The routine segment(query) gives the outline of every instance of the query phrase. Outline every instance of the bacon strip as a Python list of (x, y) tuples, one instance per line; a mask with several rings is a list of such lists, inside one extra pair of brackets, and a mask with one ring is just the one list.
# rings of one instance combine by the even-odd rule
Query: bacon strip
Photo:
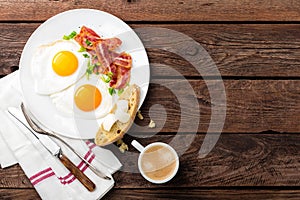
[(105, 44), (107, 43), (100, 42), (98, 43), (97, 43), (95, 51), (97, 56), (98, 61), (101, 63), (101, 69), (97, 71), (103, 73), (101, 72), (107, 71), (107, 70), (113, 62), (116, 57), (120, 55), (119, 54), (115, 52), (109, 50), (109, 47)]
[(130, 79), (130, 70), (127, 69), (122, 67), (117, 67), (116, 65), (112, 64), (111, 67), (111, 71), (113, 74), (113, 76), (110, 82), (110, 87), (117, 89), (119, 89), (124, 88), (129, 81)]
[(115, 37), (113, 38), (102, 39), (102, 42), (106, 44), (107, 45), (109, 50), (112, 51), (113, 51), (117, 48), (122, 44), (122, 41), (118, 38)]
[(111, 65), (110, 68), (110, 70), (113, 74), (112, 80), (110, 82), (110, 87), (117, 89), (119, 89), (124, 88), (129, 81), (130, 79), (130, 71), (132, 63), (132, 59), (130, 55), (124, 52), (117, 57)]
[(84, 26), (81, 27), (80, 33), (76, 35), (74, 39), (83, 47), (87, 49), (87, 51), (91, 56), (91, 64), (97, 66), (94, 69), (94, 73), (99, 73), (106, 74), (111, 71), (113, 75), (110, 82), (110, 87), (117, 89), (124, 88), (130, 79), (130, 71), (132, 64), (132, 59), (130, 55), (124, 52), (120, 54), (114, 51), (123, 43), (120, 39), (115, 37), (111, 38), (103, 39), (98, 35), (91, 29)]
[(117, 57), (114, 60), (114, 64), (118, 66), (124, 67), (125, 68), (130, 69), (132, 64), (132, 59), (130, 55), (124, 52), (122, 53)]
[[(94, 45), (93, 44), (98, 41), (102, 38), (91, 29), (84, 26), (82, 26), (82, 27), (79, 34), (78, 34), (74, 37), (75, 41), (76, 41), (83, 47), (90, 50), (94, 49)], [(91, 42), (91, 44), (90, 45), (87, 43)]]

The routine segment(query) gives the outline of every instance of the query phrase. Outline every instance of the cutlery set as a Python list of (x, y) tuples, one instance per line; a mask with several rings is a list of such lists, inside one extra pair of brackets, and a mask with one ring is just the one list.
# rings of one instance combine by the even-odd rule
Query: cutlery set
[(57, 157), (66, 168), (91, 192), (95, 190), (96, 186), (75, 164), (71, 162), (67, 156), (63, 153), (61, 147), (51, 138), (54, 138), (60, 141), (64, 144), (76, 155), (84, 162), (85, 162), (94, 173), (100, 177), (107, 180), (111, 180), (111, 178), (107, 176), (102, 172), (98, 170), (95, 166), (90, 163), (82, 156), (71, 146), (65, 141), (55, 133), (50, 131), (47, 131), (40, 127), (37, 120), (33, 121), (29, 112), (25, 108), (24, 104), (22, 102), (21, 107), (21, 111), (14, 107), (9, 107), (8, 112), (14, 119), (17, 123), (19, 127), (24, 127), (30, 131), (38, 140), (53, 156)]

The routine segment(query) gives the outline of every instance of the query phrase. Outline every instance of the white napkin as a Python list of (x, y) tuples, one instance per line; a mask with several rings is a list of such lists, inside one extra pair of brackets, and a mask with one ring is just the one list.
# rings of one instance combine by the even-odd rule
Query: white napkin
[[(96, 185), (96, 190), (90, 193), (62, 164), (58, 159), (51, 155), (33, 135), (25, 128), (17, 126), (13, 120), (6, 111), (9, 106), (19, 107), (21, 103), (22, 99), (18, 75), (18, 71), (0, 79), (0, 153), (0, 163), (2, 167), (6, 167), (18, 162), (42, 199), (99, 199), (112, 188), (114, 184), (113, 180), (106, 180), (101, 178), (96, 175), (72, 152), (61, 143), (56, 141), (61, 147), (64, 154), (88, 176)], [(89, 141), (76, 140), (67, 138), (63, 138), (90, 162), (103, 172), (108, 175), (120, 169), (121, 164), (115, 156), (108, 150), (99, 147)]]
[[(7, 94), (8, 94), (10, 89), (13, 87), (14, 83), (17, 83), (19, 86), (17, 75), (19, 73), (15, 72), (1, 79), (0, 80), (0, 110), (4, 110), (9, 106), (17, 106), (17, 105), (20, 101), (20, 96), (21, 96), (18, 90), (12, 89), (17, 92), (17, 95), (13, 95), (12, 97), (7, 98)], [(17, 161), (13, 153), (7, 145), (7, 144), (1, 134), (1, 129), (0, 132), (0, 153), (1, 151), (0, 158), (0, 164), (2, 168), (4, 168), (8, 167), (17, 163)], [(2, 122), (0, 126), (4, 126), (4, 122)]]
[(8, 146), (5, 141), (2, 137), (1, 133), (0, 136), (0, 153), (1, 151), (0, 158), (0, 166), (3, 168), (5, 168), (13, 165), (17, 163), (17, 161), (13, 153)]

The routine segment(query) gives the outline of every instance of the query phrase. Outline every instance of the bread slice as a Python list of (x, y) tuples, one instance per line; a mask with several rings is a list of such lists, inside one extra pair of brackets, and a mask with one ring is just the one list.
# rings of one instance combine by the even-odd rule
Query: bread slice
[(128, 131), (132, 124), (135, 118), (138, 108), (140, 100), (140, 87), (134, 84), (129, 86), (128, 86), (120, 96), (119, 99), (122, 100), (127, 100), (128, 102), (128, 113), (130, 117), (129, 121), (125, 123), (120, 123), (122, 122), (118, 121), (114, 124), (109, 132), (103, 129), (102, 124), (98, 131), (95, 138), (95, 144), (99, 145), (100, 146), (104, 146), (112, 143), (122, 138), (123, 138), (124, 134)]

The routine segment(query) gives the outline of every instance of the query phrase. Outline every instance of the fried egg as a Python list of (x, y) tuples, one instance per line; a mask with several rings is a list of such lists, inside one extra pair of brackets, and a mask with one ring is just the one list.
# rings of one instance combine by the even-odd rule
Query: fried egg
[(105, 117), (112, 109), (114, 104), (114, 100), (113, 96), (109, 94), (108, 85), (98, 78), (100, 77), (92, 74), (88, 80), (85, 76), (77, 82), (68, 88), (58, 93), (50, 95), (51, 100), (56, 107), (58, 111), (65, 114), (69, 116), (74, 116), (86, 119), (97, 119)]
[(84, 56), (82, 52), (78, 52), (81, 46), (74, 41), (70, 40), (58, 40), (49, 44), (40, 46), (35, 52), (32, 58), (31, 66), (33, 78), (34, 78), (35, 90), (36, 93), (42, 95), (49, 95), (61, 91), (66, 88), (72, 85), (84, 75), (89, 60), (88, 56)]

